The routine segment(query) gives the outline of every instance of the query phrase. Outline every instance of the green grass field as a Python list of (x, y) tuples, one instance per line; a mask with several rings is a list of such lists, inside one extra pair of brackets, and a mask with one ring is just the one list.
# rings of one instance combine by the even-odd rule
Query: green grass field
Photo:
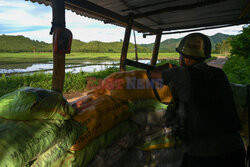
[[(0, 97), (15, 90), (25, 86), (45, 88), (46, 89), (50, 89), (52, 84), (52, 75), (43, 73), (36, 73), (29, 75), (15, 75), (6, 77), (4, 74), (0, 78)], [(45, 63), (52, 60), (52, 53), (0, 53), (0, 67), (3, 68), (8, 66), (15, 66), (16, 64), (39, 63)], [(71, 73), (67, 73), (65, 77), (64, 88), (64, 93), (74, 92), (81, 91), (85, 90), (86, 86), (86, 78), (91, 77), (104, 78), (110, 74), (119, 70), (118, 68), (110, 68), (103, 71), (90, 73), (86, 72), (82, 72), (75, 74)], [(66, 56), (66, 62), (70, 64), (76, 64), (80, 63), (84, 61), (98, 60), (102, 61), (109, 60), (120, 60), (120, 53), (73, 53)], [(159, 59), (178, 59), (178, 53), (159, 53)], [(151, 53), (139, 53), (139, 59), (151, 59)], [(135, 57), (134, 53), (129, 53), (128, 56), (129, 59), (134, 59)], [(126, 70), (133, 70), (136, 68), (130, 67)], [(165, 60), (159, 64), (170, 62)], [(171, 63), (177, 63), (177, 61), (172, 60)], [(215, 56), (222, 56), (220, 55), (212, 55)]]
[[(0, 53), (0, 65), (14, 64), (33, 63), (45, 63), (49, 61), (52, 61), (53, 56), (52, 53)], [(120, 53), (72, 53), (66, 55), (66, 63), (69, 64), (76, 64), (80, 63), (84, 61), (98, 60), (102, 61), (109, 60), (120, 60)], [(158, 59), (171, 59), (178, 58), (178, 53), (159, 53)], [(152, 55), (152, 53), (138, 53), (139, 60), (140, 59), (151, 59)], [(135, 59), (135, 54), (133, 53), (128, 53), (128, 58), (131, 59)], [(223, 56), (219, 54), (218, 54), (214, 54), (211, 56)]]

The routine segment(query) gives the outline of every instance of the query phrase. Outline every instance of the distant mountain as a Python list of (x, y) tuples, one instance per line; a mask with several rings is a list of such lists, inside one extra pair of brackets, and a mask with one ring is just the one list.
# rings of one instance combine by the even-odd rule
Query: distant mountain
[[(32, 40), (26, 37), (22, 36), (18, 36), (0, 35), (0, 52), (35, 52), (33, 51), (40, 52), (51, 52), (52, 50), (52, 44), (47, 43), (45, 42), (41, 42), (36, 40)], [(106, 53), (111, 52), (109, 53), (115, 52), (120, 53), (122, 48), (122, 42), (111, 42), (105, 43), (107, 42), (94, 41), (88, 42), (88, 43), (73, 39), (72, 44), (72, 52), (83, 52), (102, 53)], [(149, 49), (139, 45), (137, 46), (138, 52), (150, 52), (150, 50)], [(134, 52), (134, 44), (130, 43), (128, 52)]]
[[(179, 44), (182, 38), (177, 38), (179, 39), (168, 39), (162, 42), (161, 43), (160, 48), (160, 52), (175, 52), (175, 48), (178, 47)], [(212, 36), (209, 36), (209, 38), (211, 41), (212, 46), (212, 50), (214, 50), (215, 49), (215, 45), (218, 43), (223, 42), (221, 41), (228, 39), (226, 38), (231, 37), (230, 35), (219, 33), (216, 34)], [(154, 44), (155, 43), (150, 43), (152, 44), (142, 44), (141, 46), (145, 47), (151, 50), (152, 52)]]
[[(0, 52), (51, 52), (52, 50), (52, 44), (51, 44), (45, 42), (41, 42), (36, 40), (32, 40), (26, 37), (22, 36), (18, 36), (0, 35)], [(122, 42), (108, 42), (92, 41), (87, 43), (79, 40), (74, 39), (72, 42), (72, 52), (79, 52), (106, 53), (117, 53), (121, 52), (122, 46)], [(162, 42), (161, 43), (160, 48), (160, 52), (175, 52), (175, 49), (179, 44), (182, 38), (177, 38), (179, 39), (168, 39)], [(213, 50), (214, 49), (216, 44), (221, 42), (231, 36), (229, 35), (219, 33), (209, 37), (211, 41), (212, 45)], [(138, 52), (152, 52), (154, 44), (152, 43), (150, 44), (145, 44), (137, 45), (137, 48)], [(134, 52), (134, 44), (130, 43), (128, 52)]]
[(21, 36), (13, 36), (5, 35), (1, 35), (0, 38), (0, 52), (25, 52), (42, 51), (47, 52), (52, 50), (52, 45), (47, 43), (34, 40), (32, 40), (26, 37), (19, 35)]
[[(93, 41), (86, 43), (79, 40), (73, 40), (72, 45), (72, 51), (75, 52), (89, 52), (106, 53), (120, 53), (122, 48), (122, 42), (107, 42)], [(137, 45), (137, 48), (138, 52), (150, 52), (150, 50), (149, 49), (139, 45)], [(130, 43), (129, 47), (128, 52), (134, 52), (134, 44), (132, 43)]]

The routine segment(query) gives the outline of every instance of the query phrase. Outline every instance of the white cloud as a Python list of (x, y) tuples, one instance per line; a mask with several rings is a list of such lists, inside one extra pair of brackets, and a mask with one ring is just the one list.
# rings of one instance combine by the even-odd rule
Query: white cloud
[(45, 41), (43, 42), (51, 43), (52, 39), (52, 36), (49, 34), (50, 30), (49, 28), (48, 30), (44, 30), (32, 31), (25, 32), (19, 33), (21, 32), (16, 33), (12, 33), (9, 35), (22, 35), (31, 39), (34, 40)]
[[(46, 26), (49, 28), (45, 30), (41, 28), (36, 31), (32, 30), (28, 30), (24, 32), (6, 33), (4, 34), (17, 35), (23, 35), (28, 37), (34, 39), (42, 41), (51, 42), (52, 38), (49, 34), (51, 23), (52, 17), (52, 13), (51, 7), (47, 7), (43, 5), (40, 5), (29, 2), (17, 0), (10, 1), (4, 0), (0, 0), (0, 29), (2, 25), (12, 26), (8, 29), (12, 29), (16, 27), (29, 27), (33, 26), (42, 27)], [(77, 15), (69, 10), (66, 10), (66, 25), (73, 33), (74, 38), (86, 42), (95, 40), (107, 42), (115, 41), (119, 41), (124, 38), (125, 28), (120, 27), (103, 23), (103, 22)], [(199, 31), (207, 35), (213, 35), (219, 32), (229, 34), (238, 34), (242, 27), (243, 26), (233, 26), (235, 27), (230, 27), (211, 30)], [(138, 44), (145, 43), (153, 43), (155, 39), (155, 36), (147, 36), (147, 38), (143, 38), (141, 33), (136, 33), (136, 39)], [(166, 39), (182, 37), (189, 33), (185, 33), (181, 34), (163, 35), (162, 37), (162, 41)], [(134, 37), (132, 33), (131, 36), (130, 41), (134, 43)]]
[(32, 5), (29, 3), (24, 3), (24, 1), (20, 1), (20, 0), (19, 1), (15, 0), (10, 1), (2, 0), (0, 2), (0, 7), (4, 7), (8, 6), (6, 7), (21, 8), (30, 8), (34, 5)]

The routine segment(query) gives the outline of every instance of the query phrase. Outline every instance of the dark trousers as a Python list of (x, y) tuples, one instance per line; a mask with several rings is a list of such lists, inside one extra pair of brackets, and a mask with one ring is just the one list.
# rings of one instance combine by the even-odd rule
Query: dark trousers
[(242, 149), (229, 153), (219, 156), (213, 157), (203, 157), (193, 156), (186, 154), (184, 155), (183, 162), (181, 167), (245, 167), (245, 156), (246, 154), (245, 149)]

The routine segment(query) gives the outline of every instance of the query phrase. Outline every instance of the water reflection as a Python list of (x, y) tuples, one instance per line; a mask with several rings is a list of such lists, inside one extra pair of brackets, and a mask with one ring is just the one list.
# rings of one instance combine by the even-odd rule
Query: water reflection
[[(85, 72), (89, 72), (105, 70), (106, 68), (115, 67), (119, 67), (119, 61), (86, 61), (88, 62), (83, 62), (80, 64), (69, 64), (65, 66), (66, 68), (65, 72), (70, 72), (77, 73), (81, 71)], [(48, 62), (50, 63), (42, 64), (30, 64), (30, 66), (24, 68), (20, 68), (19, 65), (16, 69), (15, 66), (14, 66), (2, 68), (0, 67), (0, 74), (4, 74), (21, 73), (27, 73), (32, 72), (43, 71), (47, 73), (52, 73), (53, 66), (52, 62)], [(139, 62), (147, 64), (151, 63), (150, 62), (150, 60), (139, 60)]]

